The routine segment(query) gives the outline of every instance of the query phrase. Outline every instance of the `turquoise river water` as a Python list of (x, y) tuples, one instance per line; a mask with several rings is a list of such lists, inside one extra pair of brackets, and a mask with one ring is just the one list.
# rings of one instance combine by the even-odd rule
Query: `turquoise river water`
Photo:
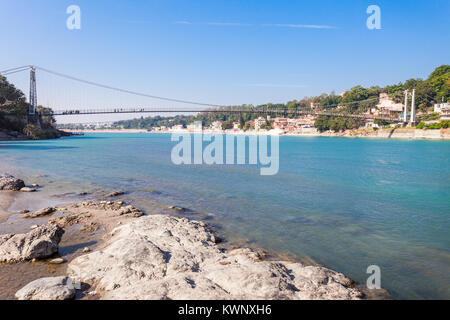
[(340, 272), (364, 284), (368, 276), (366, 267), (377, 264), (381, 269), (381, 285), (395, 298), (422, 299), (450, 299), (450, 162), (450, 142), (312, 137), (280, 137), (280, 167), (278, 175), (262, 176), (257, 165), (176, 165), (171, 162), (171, 151), (175, 144), (169, 134), (123, 133), (118, 134), (96, 133), (47, 141), (0, 142), (0, 169), (7, 167), (19, 168), (24, 177), (39, 174), (50, 177), (61, 193), (100, 188), (125, 190), (129, 199), (145, 210), (151, 211), (150, 202), (187, 207), (207, 218), (229, 238), (236, 237), (278, 253), (286, 253), (302, 259), (309, 259)]

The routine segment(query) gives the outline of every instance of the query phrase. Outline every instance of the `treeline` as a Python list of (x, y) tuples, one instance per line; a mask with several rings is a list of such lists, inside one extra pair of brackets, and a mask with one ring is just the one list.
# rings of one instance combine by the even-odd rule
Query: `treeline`
[[(208, 126), (215, 121), (222, 121), (225, 129), (231, 126), (233, 122), (239, 122), (242, 129), (248, 128), (250, 122), (260, 115), (251, 111), (259, 110), (281, 110), (273, 116), (294, 117), (295, 115), (289, 115), (286, 111), (311, 111), (312, 106), (319, 111), (328, 110), (332, 111), (339, 106), (339, 113), (347, 113), (360, 114), (366, 112), (377, 104), (380, 93), (385, 92), (389, 94), (392, 99), (398, 103), (403, 101), (403, 92), (407, 89), (411, 90), (415, 87), (416, 93), (416, 107), (419, 112), (428, 112), (433, 108), (433, 104), (442, 101), (448, 101), (450, 97), (449, 91), (450, 85), (450, 65), (442, 65), (434, 70), (425, 80), (415, 78), (407, 80), (403, 83), (383, 87), (375, 86), (367, 88), (358, 85), (338, 96), (333, 91), (329, 94), (325, 93), (314, 97), (306, 97), (300, 100), (295, 100), (282, 104), (246, 105), (225, 107), (216, 109), (224, 112), (202, 113), (195, 116), (155, 117), (143, 118), (116, 122), (113, 126), (128, 128), (151, 128), (157, 126), (170, 126), (178, 124), (186, 125), (195, 121), (202, 121), (204, 126)], [(363, 124), (359, 119), (327, 117), (322, 116), (317, 118), (316, 127), (320, 130), (342, 130), (356, 128)], [(228, 110), (245, 110), (240, 113), (229, 113)]]
[(185, 128), (187, 124), (192, 123), (192, 116), (177, 115), (173, 117), (164, 117), (160, 116), (150, 117), (143, 117), (135, 119), (130, 120), (126, 120), (115, 122), (112, 126), (113, 128), (136, 129), (148, 129), (154, 127), (162, 127), (160, 126), (170, 127), (174, 125), (183, 125)]
[[(62, 133), (55, 129), (53, 126), (55, 122), (54, 118), (50, 116), (44, 116), (39, 119), (40, 126), (28, 123), (28, 115), (29, 105), (26, 101), (25, 96), (22, 91), (18, 89), (12, 84), (8, 82), (6, 78), (0, 75), (0, 130), (19, 133), (25, 135), (31, 139), (48, 139), (61, 137)], [(38, 105), (38, 112), (48, 111), (48, 109)]]
[(333, 117), (325, 116), (318, 116), (315, 122), (315, 128), (321, 132), (331, 130), (336, 132), (345, 130), (350, 129), (356, 129), (364, 125), (364, 121), (360, 119), (354, 118)]

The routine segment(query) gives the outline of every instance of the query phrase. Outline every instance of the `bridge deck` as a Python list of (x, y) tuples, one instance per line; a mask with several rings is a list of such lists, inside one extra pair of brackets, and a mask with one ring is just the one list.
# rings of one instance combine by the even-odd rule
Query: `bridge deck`
[(351, 114), (327, 112), (319, 112), (295, 110), (273, 109), (260, 110), (236, 109), (223, 110), (209, 109), (204, 110), (194, 109), (160, 109), (138, 108), (117, 108), (115, 109), (94, 109), (74, 110), (54, 111), (50, 113), (43, 113), (43, 115), (63, 116), (84, 115), (107, 114), (141, 113), (248, 113), (269, 114), (292, 115), (314, 115), (318, 116), (321, 115), (325, 116), (342, 117), (364, 119), (380, 120), (392, 122), (401, 122), (403, 121), (396, 118), (380, 117), (371, 116), (363, 114)]

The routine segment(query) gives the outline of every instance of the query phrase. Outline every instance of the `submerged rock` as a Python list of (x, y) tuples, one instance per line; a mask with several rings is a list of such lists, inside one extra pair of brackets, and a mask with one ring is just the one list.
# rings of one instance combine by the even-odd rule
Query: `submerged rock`
[(25, 184), (23, 180), (15, 178), (14, 176), (7, 174), (3, 174), (1, 175), (0, 176), (0, 190), (5, 190), (18, 191), (25, 187)]
[(28, 187), (24, 187), (19, 190), (22, 192), (35, 192), (36, 190), (36, 189)]
[(28, 284), (17, 292), (15, 295), (17, 299), (22, 300), (66, 300), (75, 298), (75, 294), (76, 292), (74, 287), (68, 285), (71, 281), (71, 279), (64, 276), (54, 277), (42, 278), (34, 281)]
[(174, 206), (169, 206), (168, 209), (175, 210), (175, 211), (184, 212), (188, 210), (187, 208)]
[(53, 207), (49, 207), (36, 211), (35, 212), (23, 215), (22, 218), (36, 218), (46, 216), (51, 214), (57, 211), (57, 209)]
[(60, 227), (56, 225), (43, 225), (36, 228), (25, 234), (10, 234), (0, 235), (0, 262), (18, 262), (22, 261), (49, 257), (58, 251), (58, 245), (65, 231)]
[(340, 273), (321, 267), (303, 265), (299, 263), (280, 261), (264, 261), (263, 256), (253, 250), (244, 248), (227, 251), (217, 246), (215, 237), (205, 223), (163, 215), (153, 215), (140, 218), (130, 223), (116, 228), (109, 233), (109, 239), (103, 249), (76, 258), (69, 264), (68, 272), (75, 274), (83, 281), (95, 286), (96, 290), (102, 292), (103, 299), (238, 299), (358, 299), (362, 297), (362, 293), (357, 289), (352, 287), (352, 281)]
[(113, 192), (112, 192), (106, 195), (106, 197), (114, 197), (118, 196), (123, 195), (126, 193), (122, 191), (115, 191)]
[(140, 217), (144, 215), (144, 213), (135, 207), (131, 205), (129, 205), (119, 209), (119, 214), (122, 215), (130, 215), (134, 217)]

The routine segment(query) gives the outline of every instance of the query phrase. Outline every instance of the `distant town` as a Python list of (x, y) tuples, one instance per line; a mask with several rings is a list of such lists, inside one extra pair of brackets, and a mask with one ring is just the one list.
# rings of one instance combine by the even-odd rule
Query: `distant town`
[[(265, 133), (282, 135), (285, 134), (316, 134), (323, 130), (316, 127), (316, 123), (319, 116), (315, 115), (307, 115), (293, 118), (283, 117), (260, 116), (253, 120), (248, 121), (244, 123), (237, 121), (214, 121), (209, 125), (202, 128), (204, 131), (214, 133)], [(420, 121), (412, 125), (417, 128), (428, 128), (433, 129), (433, 126), (447, 128), (450, 117), (450, 103), (439, 103), (434, 105), (432, 112), (418, 112), (417, 117)], [(395, 102), (387, 93), (383, 92), (379, 94), (378, 104), (368, 110), (365, 114), (377, 117), (382, 117), (400, 120), (404, 118), (404, 104)], [(131, 129), (118, 122), (111, 122), (107, 123), (69, 124), (58, 125), (59, 129), (84, 130), (118, 130)], [(186, 124), (178, 124), (158, 126), (153, 126), (149, 128), (138, 128), (147, 130), (149, 132), (198, 132), (199, 128), (193, 117), (192, 123)], [(371, 119), (367, 119), (362, 121), (360, 128), (371, 129), (376, 130), (385, 127), (400, 127), (402, 124), (394, 123), (387, 123)], [(320, 105), (311, 101), (310, 106), (312, 110), (320, 110)], [(344, 106), (338, 106), (334, 109), (337, 111), (344, 108)], [(408, 112), (407, 117), (411, 117), (411, 112)], [(168, 119), (168, 122), (176, 122), (172, 120)], [(339, 94), (343, 96), (345, 92)]]
[[(297, 135), (363, 136), (413, 138), (450, 139), (450, 133), (450, 95), (449, 91), (450, 77), (450, 65), (441, 65), (431, 72), (427, 79), (412, 78), (400, 83), (382, 87), (378, 86), (365, 87), (357, 85), (339, 94), (333, 92), (281, 103), (269, 103), (255, 106), (247, 105), (217, 107), (192, 115), (186, 115), (142, 117), (129, 120), (98, 123), (64, 124), (58, 125), (59, 129), (74, 131), (125, 131), (134, 130), (163, 133), (178, 132), (197, 132), (200, 123), (203, 131), (211, 133)], [(78, 114), (81, 110), (74, 110), (69, 113)]]

